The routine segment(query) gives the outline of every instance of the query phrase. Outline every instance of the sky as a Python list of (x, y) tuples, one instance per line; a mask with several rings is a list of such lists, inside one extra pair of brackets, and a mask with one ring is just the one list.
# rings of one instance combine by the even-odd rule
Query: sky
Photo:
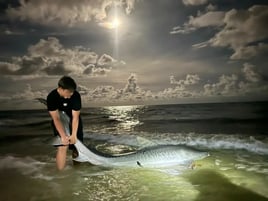
[(82, 103), (84, 107), (119, 105), (137, 105), (194, 103), (240, 101), (261, 101), (268, 100), (268, 28), (268, 0), (245, 0), (241, 1), (229, 0), (75, 0), (0, 0), (0, 110), (21, 109), (34, 109), (44, 107), (34, 99), (45, 98), (50, 91), (56, 88), (58, 80), (64, 75), (68, 75), (75, 79), (82, 98)]

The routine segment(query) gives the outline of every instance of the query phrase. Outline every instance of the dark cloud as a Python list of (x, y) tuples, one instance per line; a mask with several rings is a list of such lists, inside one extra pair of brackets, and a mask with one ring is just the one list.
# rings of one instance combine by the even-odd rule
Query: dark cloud
[(109, 55), (105, 54), (99, 57), (96, 53), (81, 47), (68, 48), (64, 48), (58, 39), (50, 36), (47, 40), (41, 39), (37, 44), (31, 45), (28, 49), (28, 54), (24, 56), (20, 57), (13, 57), (11, 62), (0, 62), (0, 71), (2, 75), (16, 76), (23, 75), (41, 75), (60, 75), (65, 74), (94, 76), (99, 75), (105, 75), (112, 70), (113, 66), (122, 66), (123, 63), (116, 60)]
[(70, 74), (72, 71), (65, 68), (65, 64), (64, 61), (53, 61), (49, 63), (51, 64), (50, 65), (42, 69), (42, 73), (43, 72), (48, 75), (61, 75)]
[(173, 29), (170, 33), (173, 34), (188, 34), (194, 32), (200, 28), (211, 27), (217, 28), (219, 31), (215, 29), (216, 33), (212, 38), (207, 41), (197, 44), (193, 45), (194, 48), (202, 48), (207, 46), (216, 47), (224, 47), (231, 48), (234, 52), (230, 57), (231, 60), (248, 60), (255, 57), (265, 55), (268, 51), (268, 45), (262, 41), (267, 40), (268, 32), (266, 28), (266, 23), (268, 20), (268, 6), (264, 5), (256, 5), (252, 6), (246, 10), (232, 9), (228, 11), (218, 11), (214, 10), (218, 7), (209, 4), (205, 12), (198, 11), (197, 17), (190, 16), (188, 22), (184, 23), (184, 25), (175, 27)]
[(268, 31), (266, 28), (266, 23), (268, 19), (268, 6), (253, 6), (247, 10), (239, 10), (233, 9), (227, 12), (225, 15), (224, 21), (225, 25), (223, 29), (218, 33), (216, 35), (213, 39), (210, 40), (212, 46), (230, 46), (235, 50), (241, 48), (239, 47), (247, 46), (247, 44), (265, 39), (268, 35)]
[(15, 74), (15, 73), (20, 67), (16, 64), (11, 63), (7, 62), (0, 62), (0, 71), (1, 75), (11, 75)]

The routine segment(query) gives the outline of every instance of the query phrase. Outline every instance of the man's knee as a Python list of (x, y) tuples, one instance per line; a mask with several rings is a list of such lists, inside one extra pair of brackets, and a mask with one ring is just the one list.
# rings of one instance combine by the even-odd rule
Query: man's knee
[(58, 152), (64, 154), (62, 153), (66, 153), (68, 148), (68, 146), (58, 146)]

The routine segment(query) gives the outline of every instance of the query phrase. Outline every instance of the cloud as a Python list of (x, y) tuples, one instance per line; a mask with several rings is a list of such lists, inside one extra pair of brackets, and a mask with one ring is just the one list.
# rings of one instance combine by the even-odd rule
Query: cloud
[(98, 86), (94, 89), (87, 88), (86, 86), (79, 86), (78, 89), (82, 95), (83, 102), (88, 103), (88, 102), (92, 104), (102, 105), (121, 104), (119, 103), (126, 104), (132, 104), (143, 103), (150, 100), (150, 101), (155, 99), (154, 94), (149, 90), (145, 90), (140, 88), (137, 82), (137, 76), (134, 74), (132, 74), (126, 79), (127, 81), (124, 87), (120, 88), (116, 88), (112, 86), (108, 85)]
[(215, 83), (201, 83), (201, 79), (199, 75), (195, 74), (189, 74), (184, 77), (186, 79), (176, 80), (174, 76), (170, 76), (170, 84), (175, 86), (158, 91), (153, 92), (150, 90), (146, 90), (139, 86), (138, 80), (136, 74), (131, 74), (126, 80), (127, 82), (123, 88), (117, 88), (108, 85), (104, 86), (99, 86), (94, 89), (90, 89), (84, 86), (79, 88), (84, 102), (88, 102), (96, 104), (103, 104), (107, 105), (112, 104), (148, 104), (172, 102), (187, 100), (194, 100), (197, 98), (206, 99), (213, 98), (236, 97), (246, 96), (249, 97), (259, 95), (267, 94), (268, 90), (267, 84), (258, 74), (255, 66), (246, 62), (241, 69), (241, 74), (221, 75)]
[(29, 46), (28, 51), (30, 55), (37, 57), (41, 56), (52, 57), (59, 57), (65, 54), (65, 52), (62, 45), (57, 38), (53, 37), (49, 37), (47, 40), (43, 39), (39, 39), (41, 40), (36, 44), (32, 45)]
[(211, 96), (229, 95), (227, 96), (235, 95), (237, 92), (237, 86), (238, 76), (234, 74), (233, 74), (229, 76), (227, 75), (221, 75), (217, 83), (209, 84), (205, 84), (204, 87), (204, 95)]
[(124, 92), (126, 93), (130, 93), (135, 94), (137, 91), (136, 76), (137, 75), (133, 74), (128, 78), (128, 82), (126, 86), (125, 87)]
[(168, 88), (158, 93), (158, 97), (167, 100), (171, 99), (196, 98), (200, 98), (204, 99), (213, 98), (234, 97), (249, 96), (258, 94), (259, 95), (267, 93), (268, 91), (267, 83), (263, 81), (260, 75), (257, 71), (255, 66), (246, 62), (241, 70), (241, 74), (233, 74), (227, 75), (223, 74), (219, 76), (217, 81), (213, 83), (202, 83), (200, 76), (196, 74), (192, 75), (188, 74), (185, 79), (179, 80), (175, 80), (174, 76), (170, 76), (170, 83), (176, 86), (173, 88)]
[[(249, 63), (245, 63), (241, 69), (241, 74), (236, 74), (222, 75), (218, 77), (218, 80), (213, 83), (207, 83), (196, 74), (189, 74), (185, 76), (185, 79), (176, 80), (174, 76), (170, 76), (170, 81), (171, 87), (158, 91), (153, 92), (150, 90), (143, 89), (139, 84), (136, 74), (132, 74), (127, 78), (124, 86), (117, 88), (111, 85), (100, 85), (94, 88), (90, 88), (87, 86), (79, 85), (78, 90), (81, 95), (84, 107), (93, 106), (132, 104), (149, 104), (197, 100), (198, 98), (204, 100), (212, 100), (221, 99), (227, 97), (231, 98), (234, 97), (246, 97), (265, 96), (268, 92), (268, 86), (266, 81), (262, 79), (255, 66)], [(0, 94), (0, 100), (1, 104), (7, 102), (14, 101), (23, 105), (23, 103), (28, 103), (36, 98), (45, 97), (47, 96), (48, 92), (47, 90), (33, 90), (30, 84), (27, 84), (25, 89), (8, 97)], [(38, 107), (37, 103), (34, 107)]]
[(198, 13), (197, 17), (190, 16), (189, 21), (185, 23), (182, 27), (180, 26), (174, 27), (170, 34), (188, 34), (201, 28), (206, 27), (212, 27), (221, 28), (212, 38), (207, 41), (196, 44), (192, 46), (195, 48), (202, 48), (207, 46), (216, 47), (226, 47), (231, 49), (235, 52), (229, 58), (233, 60), (242, 59), (249, 59), (257, 56), (263, 54), (267, 53), (267, 46), (264, 42), (268, 37), (268, 30), (266, 26), (268, 19), (268, 6), (264, 5), (255, 5), (246, 10), (241, 10), (233, 9), (229, 11), (225, 12), (219, 11), (210, 11), (216, 9), (207, 7), (207, 13)]
[(189, 21), (185, 23), (184, 23), (183, 27), (178, 26), (173, 28), (173, 30), (169, 33), (174, 34), (187, 34), (192, 32), (200, 28), (209, 27), (214, 27), (214, 26), (218, 27), (223, 25), (224, 14), (225, 14), (224, 12), (220, 11), (209, 11), (209, 12), (202, 14), (203, 13), (199, 13), (197, 17), (191, 16), (189, 17)]
[(189, 5), (193, 6), (206, 4), (208, 1), (209, 0), (182, 0), (183, 4), (188, 5)]
[(243, 59), (244, 60), (248, 60), (255, 57), (263, 55), (267, 55), (268, 53), (268, 44), (263, 43), (259, 43), (256, 45), (244, 46), (238, 47), (236, 48), (234, 54), (231, 55), (230, 59), (233, 60), (239, 60)]
[(100, 101), (105, 102), (109, 102), (117, 99), (117, 90), (112, 86), (98, 86), (93, 90), (89, 91), (88, 95), (89, 100), (93, 100), (94, 102), (98, 102)]
[(26, 86), (25, 90), (20, 93), (17, 93), (12, 96), (12, 100), (16, 99), (17, 100), (34, 100), (36, 98), (45, 97), (47, 95), (47, 91), (46, 90), (40, 91), (33, 91), (31, 86), (30, 84), (26, 84)]
[(204, 87), (204, 95), (211, 96), (242, 96), (246, 95), (255, 94), (262, 95), (262, 93), (267, 93), (268, 91), (267, 83), (263, 80), (261, 76), (257, 71), (255, 66), (251, 64), (247, 63), (246, 62), (241, 70), (242, 73), (240, 78), (239, 79), (239, 75), (234, 74), (230, 75), (221, 75), (219, 78), (218, 82), (211, 84), (205, 84)]
[(252, 82), (260, 82), (262, 80), (261, 75), (257, 72), (256, 72), (254, 68), (255, 68), (255, 66), (251, 64), (247, 63), (245, 63), (243, 68), (242, 71), (243, 72), (245, 77), (247, 81)]
[(21, 68), (20, 67), (19, 65), (7, 62), (1, 62), (0, 60), (0, 71), (1, 75), (8, 75), (15, 74), (13, 73), (17, 71)]
[[(81, 95), (83, 104), (86, 108), (88, 106), (99, 105), (106, 105), (121, 104), (119, 103), (126, 104), (133, 104), (142, 103), (145, 101), (150, 101), (155, 99), (153, 93), (149, 90), (143, 90), (138, 86), (137, 79), (135, 74), (132, 74), (126, 79), (127, 81), (124, 87), (118, 89), (112, 86), (106, 85), (100, 85), (93, 89), (82, 85), (78, 85), (78, 90)], [(41, 97), (45, 98), (49, 92), (46, 90), (33, 90), (31, 84), (26, 84), (25, 89), (13, 95), (8, 97), (0, 94), (0, 102), (5, 105), (7, 101), (12, 102), (18, 104), (18, 108), (23, 108), (28, 107), (29, 102), (34, 103), (36, 98), (40, 98)], [(41, 106), (36, 102), (35, 107)]]
[(198, 93), (195, 91), (191, 90), (187, 90), (183, 89), (180, 87), (177, 87), (173, 88), (169, 88), (165, 89), (162, 91), (158, 92), (156, 96), (158, 100), (167, 101), (176, 101), (183, 100), (185, 98), (189, 98), (200, 97), (199, 93)]
[(177, 100), (185, 98), (201, 96), (199, 94), (200, 92), (195, 91), (194, 88), (190, 88), (190, 86), (196, 85), (199, 83), (200, 79), (199, 75), (195, 74), (187, 74), (185, 79), (177, 80), (176, 80), (174, 76), (170, 76), (170, 84), (175, 85), (175, 87), (174, 88), (170, 88), (164, 89), (164, 90), (157, 93), (154, 97), (157, 97), (158, 100)]
[(134, 8), (135, 4), (135, 0), (81, 0), (77, 1), (69, 0), (56, 0), (58, 1), (50, 0), (45, 1), (41, 0), (20, 0), (20, 5), (17, 7), (10, 7), (6, 10), (7, 16), (11, 19), (18, 19), (22, 21), (29, 21), (33, 23), (47, 25), (58, 25), (58, 24), (70, 26), (74, 26), (81, 23), (86, 23), (93, 20), (98, 21), (104, 20), (108, 16), (107, 11), (113, 6), (115, 6), (124, 9), (126, 14), (130, 14)]
[(268, 35), (268, 31), (266, 28), (266, 23), (268, 19), (268, 6), (264, 6), (258, 5), (260, 6), (253, 6), (247, 10), (239, 10), (233, 9), (227, 12), (226, 12), (224, 20), (225, 25), (223, 29), (214, 36), (210, 41), (211, 45), (214, 46), (226, 47), (230, 47), (235, 50), (244, 46), (248, 46), (248, 44), (265, 39)]
[(266, 28), (266, 23), (268, 19), (268, 6), (253, 6), (247, 10), (239, 10), (233, 9), (229, 11), (225, 14), (224, 22), (225, 24), (224, 28), (208, 41), (208, 44), (213, 47), (226, 47), (231, 48), (234, 52), (229, 59), (247, 59), (252, 58), (267, 51), (267, 44), (262, 43), (261, 41), (267, 39), (268, 34), (268, 30)]
[(90, 50), (79, 46), (71, 48), (64, 48), (58, 39), (54, 37), (50, 37), (46, 40), (42, 38), (37, 44), (31, 45), (28, 49), (28, 54), (21, 57), (12, 57), (11, 62), (0, 62), (0, 69), (1, 75), (16, 76), (22, 75), (24, 76), (28, 76), (61, 75), (66, 74), (73, 75), (81, 75), (94, 76), (105, 75), (112, 70), (113, 67), (120, 66), (124, 65), (124, 62), (116, 60), (110, 56), (106, 54), (99, 56), (94, 52)]
[(104, 67), (108, 65), (109, 66), (111, 65), (109, 64), (116, 62), (116, 60), (110, 56), (105, 54), (104, 54), (98, 59), (97, 64), (99, 66), (100, 66)]
[(199, 80), (200, 82), (200, 78), (197, 74), (191, 75), (193, 74), (189, 74), (187, 75), (185, 80), (181, 80), (177, 81), (174, 76), (170, 76), (170, 84), (177, 85), (177, 87), (176, 85), (177, 90), (185, 90), (187, 86), (192, 85), (198, 84)]
[(17, 92), (9, 95), (2, 93), (0, 93), (0, 101), (1, 109), (7, 110), (22, 109), (33, 109), (42, 107), (42, 104), (35, 100), (36, 98), (40, 98), (40, 97), (44, 98), (47, 96), (48, 92), (47, 90), (40, 90), (40, 91), (32, 89), (32, 85), (28, 83), (29, 84), (25, 84), (26, 87), (24, 89)]

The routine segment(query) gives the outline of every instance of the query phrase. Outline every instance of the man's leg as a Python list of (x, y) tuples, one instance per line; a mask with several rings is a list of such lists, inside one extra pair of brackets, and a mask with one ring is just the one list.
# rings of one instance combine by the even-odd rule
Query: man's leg
[(57, 151), (56, 158), (56, 163), (58, 170), (63, 170), (65, 166), (66, 163), (66, 159), (68, 146), (59, 146)]

